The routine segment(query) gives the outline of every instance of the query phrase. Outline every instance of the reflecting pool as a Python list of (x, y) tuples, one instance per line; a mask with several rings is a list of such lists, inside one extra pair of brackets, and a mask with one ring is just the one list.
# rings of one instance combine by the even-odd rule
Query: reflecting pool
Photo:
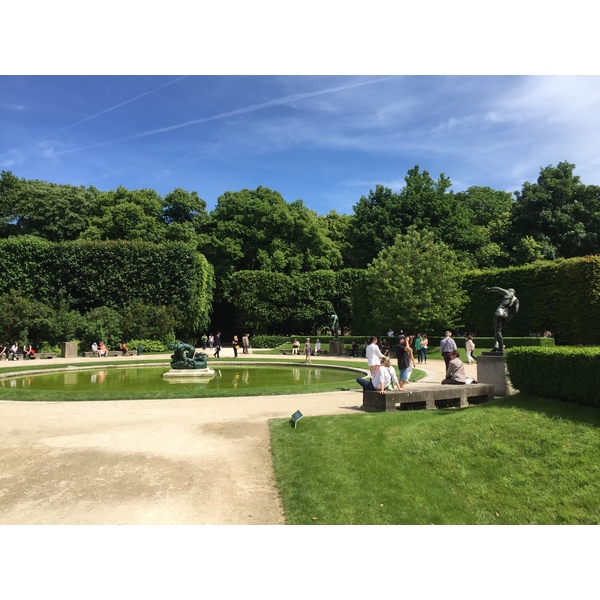
[(0, 380), (0, 387), (33, 391), (76, 392), (132, 392), (136, 393), (163, 392), (169, 397), (176, 388), (179, 397), (188, 393), (192, 396), (197, 396), (200, 387), (207, 396), (212, 391), (239, 389), (239, 391), (255, 389), (300, 387), (310, 385), (344, 383), (357, 377), (356, 373), (349, 370), (335, 369), (319, 366), (298, 366), (258, 365), (230, 366), (214, 367), (215, 373), (213, 377), (200, 377), (191, 379), (164, 379), (163, 374), (170, 369), (166, 367), (140, 367), (87, 369), (53, 373), (43, 373), (12, 377)]

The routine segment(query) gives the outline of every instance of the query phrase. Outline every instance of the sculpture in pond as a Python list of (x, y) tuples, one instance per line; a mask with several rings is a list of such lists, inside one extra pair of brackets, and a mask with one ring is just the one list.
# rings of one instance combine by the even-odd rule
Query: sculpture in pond
[(171, 369), (206, 369), (208, 354), (202, 352), (196, 351), (196, 348), (192, 345), (181, 342), (176, 342), (175, 344), (171, 344), (167, 347), (174, 352), (171, 356)]
[(519, 307), (519, 302), (515, 294), (515, 290), (511, 288), (505, 289), (498, 287), (486, 287), (485, 290), (496, 292), (503, 294), (503, 298), (495, 312), (493, 321), (495, 342), (493, 352), (497, 352), (502, 353), (504, 348), (502, 330), (505, 323), (518, 313)]

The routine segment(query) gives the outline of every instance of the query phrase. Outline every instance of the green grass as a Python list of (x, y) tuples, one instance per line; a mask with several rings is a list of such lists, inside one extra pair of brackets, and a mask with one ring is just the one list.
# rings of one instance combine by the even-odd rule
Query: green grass
[(305, 417), (293, 429), (288, 420), (271, 420), (270, 425), (276, 480), (282, 496), (286, 519), (291, 524), (600, 524), (600, 410), (593, 407), (572, 405), (555, 400), (518, 395), (467, 409)]

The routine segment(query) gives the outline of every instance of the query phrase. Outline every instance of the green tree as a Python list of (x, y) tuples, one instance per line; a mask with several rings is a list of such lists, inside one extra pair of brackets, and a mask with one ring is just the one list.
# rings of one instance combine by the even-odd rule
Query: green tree
[(165, 240), (165, 232), (166, 228), (163, 219), (163, 200), (155, 191), (147, 189), (137, 190), (128, 190), (121, 185), (116, 191), (100, 192), (94, 205), (88, 229), (82, 233), (82, 238), (92, 240), (141, 240), (160, 243)]
[(68, 185), (59, 185), (36, 180), (18, 179), (9, 172), (3, 171), (0, 183), (0, 213), (2, 233), (6, 235), (35, 235), (54, 242), (77, 239), (83, 231), (88, 228), (91, 212), (99, 193), (94, 187), (87, 188)]
[(454, 325), (466, 298), (461, 286), (464, 270), (464, 264), (447, 244), (435, 240), (433, 232), (412, 227), (404, 234), (399, 234), (391, 247), (381, 252), (366, 269), (365, 280), (355, 290), (355, 294), (369, 298), (366, 302), (357, 302), (358, 307), (363, 306), (363, 312), (356, 317), (362, 331), (385, 331), (390, 324), (408, 331), (430, 330), (439, 331)]
[(520, 192), (515, 193), (516, 199), (512, 212), (511, 242), (515, 250), (515, 262), (524, 255), (521, 241), (527, 236), (531, 237), (536, 243), (544, 258), (548, 259), (573, 257), (600, 253), (600, 186), (585, 186), (573, 172), (576, 165), (561, 161), (556, 167), (550, 165), (542, 169), (536, 183), (525, 182)]

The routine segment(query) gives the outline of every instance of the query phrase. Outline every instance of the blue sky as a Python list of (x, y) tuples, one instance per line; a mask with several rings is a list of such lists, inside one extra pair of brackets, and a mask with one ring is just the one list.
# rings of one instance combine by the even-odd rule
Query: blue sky
[(220, 194), (261, 185), (279, 191), (288, 202), (300, 199), (321, 215), (331, 210), (349, 214), (358, 199), (379, 183), (398, 191), (408, 170), (417, 164), (436, 178), (442, 171), (451, 179), (455, 192), (476, 185), (509, 191), (519, 190), (523, 182), (536, 180), (540, 167), (566, 160), (576, 164), (576, 172), (585, 184), (600, 184), (600, 76), (350, 76), (227, 76), (209, 75), (127, 76), (80, 76), (9, 75), (0, 77), (0, 168), (25, 178), (111, 189), (123, 184), (128, 189), (151, 188), (164, 195), (177, 187), (198, 192), (211, 209)]

